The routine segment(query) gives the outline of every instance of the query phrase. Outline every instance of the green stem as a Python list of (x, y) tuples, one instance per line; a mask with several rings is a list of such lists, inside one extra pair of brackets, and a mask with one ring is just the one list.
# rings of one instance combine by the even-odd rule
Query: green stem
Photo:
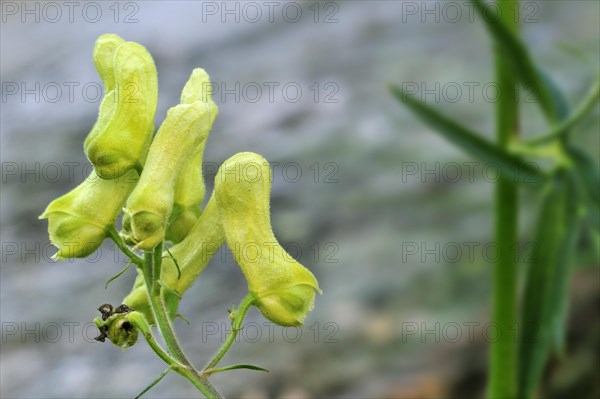
[(164, 350), (156, 340), (148, 323), (144, 315), (138, 312), (134, 311), (126, 315), (128, 321), (137, 327), (144, 337), (149, 345), (160, 358), (172, 368), (175, 369), (180, 364), (177, 360), (173, 358), (167, 353)]
[(152, 294), (153, 286), (152, 282), (154, 281), (153, 276), (153, 270), (151, 266), (153, 262), (152, 253), (150, 252), (144, 252), (144, 264), (142, 268), (141, 267), (142, 272), (146, 285), (149, 297), (151, 298)]
[[(151, 332), (144, 333), (144, 337), (148, 343), (158, 356), (169, 365), (169, 369), (173, 370), (188, 380), (202, 392), (208, 399), (218, 399), (223, 397), (212, 385), (209, 381), (190, 365), (183, 364), (179, 361), (173, 358), (163, 350), (161, 346), (155, 340)], [(149, 389), (154, 385), (152, 385), (147, 388)]]
[(207, 379), (196, 370), (184, 353), (177, 339), (172, 323), (162, 299), (161, 271), (162, 265), (162, 250), (163, 246), (161, 242), (153, 251), (149, 251), (145, 253), (145, 264), (142, 269), (153, 314), (156, 322), (170, 354), (177, 362), (175, 366), (167, 361), (172, 366), (173, 370), (187, 379), (209, 399), (216, 398), (222, 398), (222, 396)]
[(123, 241), (114, 227), (113, 227), (108, 231), (107, 235), (124, 254), (130, 258), (133, 263), (137, 266), (142, 267), (144, 264), (144, 259), (143, 259), (132, 251)]
[[(517, 304), (517, 268), (514, 255), (514, 246), (517, 242), (518, 212), (518, 194), (517, 185), (510, 179), (500, 179), (496, 187), (495, 196), (495, 240), (500, 252), (499, 258), (494, 265), (493, 281), (492, 318), (501, 334), (497, 340), (491, 343), (490, 354), (490, 365), (488, 387), (488, 397), (493, 398), (511, 399), (515, 397), (516, 391), (517, 361), (517, 347), (511, 331), (515, 328)], [(496, 79), (502, 93), (506, 93), (499, 100), (496, 106), (496, 121), (497, 139), (499, 146), (507, 149), (512, 142), (517, 141), (519, 126), (518, 107), (514, 97), (516, 81), (514, 71), (501, 49), (496, 48)], [(519, 6), (518, 0), (498, 0), (497, 4), (504, 23), (514, 31), (518, 31), (518, 24), (513, 17)]]
[(144, 337), (149, 345), (153, 350), (164, 362), (168, 364), (172, 367), (177, 364), (181, 364), (177, 360), (173, 358), (167, 353), (163, 349), (158, 343), (151, 332), (147, 333), (144, 333)]
[(244, 317), (248, 310), (255, 303), (256, 297), (250, 293), (241, 301), (239, 308), (235, 312), (232, 324), (232, 331), (224, 343), (211, 361), (207, 363), (202, 372), (205, 372), (211, 370), (210, 373), (214, 373), (214, 368), (225, 355), (235, 341), (238, 333), (241, 330)]

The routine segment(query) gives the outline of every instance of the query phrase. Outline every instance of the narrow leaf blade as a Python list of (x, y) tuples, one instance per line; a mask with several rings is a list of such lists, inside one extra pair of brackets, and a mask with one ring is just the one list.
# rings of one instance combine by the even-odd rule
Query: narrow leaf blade
[(512, 67), (517, 77), (522, 83), (530, 88), (537, 99), (542, 110), (548, 119), (552, 122), (557, 121), (557, 114), (555, 105), (549, 88), (537, 69), (527, 48), (515, 34), (508, 28), (482, 0), (471, 0), (475, 9), (480, 15), (498, 48), (498, 49), (504, 53), (504, 58)]
[(147, 392), (160, 382), (168, 373), (171, 369), (170, 367), (165, 370), (154, 380), (141, 392), (135, 397), (135, 399), (139, 399), (140, 398)]
[(255, 365), (247, 364), (236, 364), (238, 365), (233, 365), (216, 368), (209, 369), (205, 370), (205, 373), (209, 375), (220, 372), (239, 369), (248, 369), (258, 371), (268, 372), (270, 371), (266, 369)]
[(479, 160), (497, 164), (500, 168), (504, 177), (512, 178), (515, 182), (538, 183), (542, 181), (543, 175), (535, 164), (529, 163), (484, 139), (467, 128), (450, 119), (425, 103), (408, 94), (398, 87), (393, 85), (389, 88), (397, 100), (405, 105), (427, 124), (451, 142)]
[(545, 194), (539, 217), (538, 228), (536, 239), (536, 255), (527, 272), (522, 308), (521, 333), (519, 344), (519, 397), (531, 397), (541, 377), (552, 348), (562, 348), (568, 300), (568, 291), (571, 260), (578, 228), (578, 219), (573, 209), (573, 188), (565, 171), (559, 171)]

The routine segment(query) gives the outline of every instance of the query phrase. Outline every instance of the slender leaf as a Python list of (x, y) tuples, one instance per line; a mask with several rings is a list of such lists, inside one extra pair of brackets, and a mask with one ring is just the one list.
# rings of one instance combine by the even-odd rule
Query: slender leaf
[(404, 104), (427, 124), (450, 141), (471, 155), (484, 162), (491, 162), (497, 164), (500, 168), (504, 177), (511, 177), (516, 181), (531, 183), (538, 183), (542, 181), (543, 175), (537, 166), (493, 144), (467, 128), (450, 119), (425, 103), (406, 93), (396, 86), (392, 85), (391, 90), (396, 99)]
[(563, 41), (557, 43), (557, 47), (563, 51), (567, 54), (572, 56), (573, 58), (579, 60), (583, 64), (590, 68), (590, 70), (595, 72), (599, 70), (599, 69), (595, 62), (590, 58), (588, 54), (587, 54), (579, 48), (569, 43)]
[(575, 194), (577, 191), (575, 177), (572, 172), (565, 178), (564, 209), (562, 222), (564, 225), (556, 261), (556, 268), (554, 275), (553, 284), (551, 290), (552, 294), (548, 312), (551, 316), (553, 343), (554, 350), (561, 358), (564, 354), (566, 341), (565, 336), (568, 313), (569, 295), (569, 287), (571, 279), (571, 273), (573, 256), (574, 252), (581, 228), (581, 220), (578, 209), (580, 199)]
[(162, 380), (168, 373), (171, 369), (171, 367), (170, 367), (165, 370), (143, 390), (135, 397), (135, 399), (139, 399), (140, 398), (147, 392)]
[(552, 77), (542, 68), (538, 67), (538, 73), (540, 77), (543, 81), (547, 88), (552, 100), (554, 111), (555, 109), (555, 115), (558, 121), (562, 121), (567, 119), (570, 115), (571, 109), (569, 102), (567, 99), (565, 94), (562, 89), (560, 89)]
[(564, 345), (564, 325), (566, 318), (568, 299), (568, 286), (570, 265), (578, 227), (578, 222), (573, 193), (573, 186), (567, 172), (562, 170), (557, 173), (547, 189), (539, 217), (536, 245), (536, 255), (528, 270), (522, 307), (521, 338), (519, 342), (519, 358), (520, 362), (519, 383), (519, 397), (527, 398), (531, 396), (540, 379), (552, 348), (562, 349)]
[(241, 369), (247, 369), (266, 372), (270, 371), (266, 369), (258, 366), (247, 364), (238, 364), (236, 365), (227, 366), (216, 368), (212, 368), (205, 370), (205, 374), (210, 375), (216, 373), (230, 370)]
[(105, 284), (105, 289), (107, 289), (110, 283), (122, 275), (128, 270), (132, 263), (132, 260), (130, 260), (124, 268), (118, 273), (109, 279)]
[(584, 98), (573, 112), (558, 125), (553, 128), (548, 132), (527, 141), (528, 145), (535, 145), (544, 143), (567, 135), (570, 129), (583, 119), (593, 107), (600, 97), (600, 74)]
[(600, 233), (600, 166), (596, 160), (588, 153), (574, 146), (568, 146), (566, 150), (569, 157), (573, 163), (574, 169), (574, 176), (581, 187), (584, 194), (587, 222)]
[(550, 90), (535, 65), (527, 48), (522, 42), (495, 14), (482, 0), (470, 0), (474, 5), (475, 10), (480, 14), (488, 30), (491, 34), (498, 49), (504, 53), (504, 58), (512, 68), (515, 74), (522, 84), (530, 87), (540, 106), (547, 118), (552, 122), (556, 122), (557, 118), (557, 114)]
[(173, 261), (178, 273), (178, 281), (181, 277), (181, 270), (179, 265), (176, 259), (172, 254), (170, 251), (168, 246), (166, 244), (164, 247), (169, 256)]

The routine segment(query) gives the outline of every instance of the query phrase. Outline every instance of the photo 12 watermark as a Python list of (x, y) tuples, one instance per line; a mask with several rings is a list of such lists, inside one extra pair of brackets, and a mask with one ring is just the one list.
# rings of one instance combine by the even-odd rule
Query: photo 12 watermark
[(470, 103), (483, 102), (496, 104), (506, 96), (516, 103), (530, 104), (539, 102), (535, 94), (539, 92), (539, 87), (536, 83), (528, 84), (514, 84), (511, 91), (504, 91), (498, 82), (492, 81), (485, 82), (469, 81), (457, 82), (459, 81), (447, 81), (443, 82), (439, 81), (415, 81), (411, 82), (403, 82), (401, 86), (403, 93), (403, 99), (405, 102), (407, 96), (412, 96), (424, 102), (433, 103)]
[(66, 23), (100, 23), (111, 22), (117, 24), (134, 24), (140, 22), (139, 18), (140, 6), (143, 2), (126, 1), (122, 2), (109, 1), (2, 1), (0, 5), (2, 23), (45, 23), (49, 24)]
[(495, 322), (467, 321), (430, 322), (418, 321), (403, 321), (401, 324), (401, 342), (406, 343), (410, 342), (413, 343), (417, 342), (425, 344), (440, 343), (446, 343), (455, 344), (460, 342), (472, 344), (480, 342), (487, 343), (495, 343), (502, 339), (509, 339), (516, 343), (519, 342), (532, 343), (537, 342), (540, 338), (541, 331), (538, 326), (533, 323), (524, 324), (516, 322), (509, 326), (503, 326)]
[(482, 181), (489, 183), (496, 183), (502, 180), (507, 180), (516, 183), (536, 185), (541, 183), (540, 168), (538, 164), (534, 162), (526, 162), (523, 164), (516, 164), (509, 168), (503, 168), (502, 165), (496, 162), (481, 162), (477, 161), (455, 162), (414, 162), (406, 161), (401, 163), (401, 179), (402, 183), (418, 182), (422, 184), (433, 183), (444, 183), (448, 184), (461, 183), (474, 183)]
[[(465, 0), (461, 1), (444, 1), (429, 0), (425, 1), (401, 1), (401, 14), (399, 20), (403, 23), (417, 22), (422, 23), (473, 23), (477, 20), (478, 16), (473, 3)], [(511, 2), (509, 6), (501, 8), (497, 4), (490, 2), (486, 2), (485, 14), (486, 18), (502, 18), (506, 19), (506, 13), (509, 13), (508, 17), (516, 23), (530, 24), (540, 22), (542, 10), (541, 9), (541, 0), (530, 1)]]
[(276, 23), (280, 22), (291, 23), (307, 22), (329, 24), (339, 23), (338, 15), (340, 7), (338, 2), (330, 1), (236, 1), (201, 1), (201, 23), (217, 22), (230, 24), (251, 23)]
[(474, 263), (478, 258), (488, 263), (496, 263), (505, 257), (510, 257), (516, 263), (521, 262), (526, 264), (535, 262), (539, 253), (539, 245), (535, 242), (517, 242), (508, 248), (504, 248), (494, 241), (480, 242), (475, 241), (449, 242), (405, 241), (400, 244), (400, 253), (402, 263), (412, 262), (431, 263), (439, 264), (444, 263), (451, 264), (461, 262)]

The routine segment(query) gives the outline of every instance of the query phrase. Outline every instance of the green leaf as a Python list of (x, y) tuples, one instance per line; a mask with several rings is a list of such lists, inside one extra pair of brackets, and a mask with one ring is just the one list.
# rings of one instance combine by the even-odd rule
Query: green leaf
[(519, 397), (530, 397), (541, 377), (552, 347), (561, 351), (564, 346), (564, 332), (568, 303), (568, 291), (571, 259), (576, 240), (579, 223), (573, 191), (573, 182), (566, 171), (560, 170), (555, 175), (545, 193), (539, 217), (536, 245), (536, 255), (527, 272), (522, 308), (521, 333), (519, 344), (520, 371), (519, 376)]
[(566, 42), (562, 41), (555, 45), (564, 52), (569, 55), (573, 58), (579, 60), (581, 63), (590, 68), (590, 70), (596, 72), (598, 71), (598, 67), (594, 61), (583, 51), (578, 47)]
[(171, 259), (172, 259), (175, 266), (177, 270), (178, 274), (177, 280), (178, 278), (178, 281), (181, 277), (181, 270), (179, 265), (176, 259), (171, 253), (168, 246), (165, 245), (164, 248), (168, 254)]
[(552, 100), (553, 106), (557, 120), (560, 121), (566, 120), (570, 116), (571, 108), (568, 99), (563, 91), (556, 83), (548, 73), (543, 69), (538, 67), (538, 72), (540, 77), (548, 89), (550, 95)]
[(162, 380), (168, 373), (171, 369), (171, 367), (170, 367), (165, 370), (154, 380), (141, 392), (135, 397), (135, 399), (139, 399), (140, 398), (147, 392)]
[(404, 104), (427, 124), (451, 142), (481, 161), (495, 163), (502, 169), (502, 176), (511, 177), (516, 181), (521, 181), (523, 177), (527, 177), (527, 183), (540, 183), (544, 176), (536, 166), (482, 138), (477, 134), (447, 117), (425, 103), (408, 94), (398, 87), (393, 85), (389, 88), (398, 101)]
[(542, 134), (527, 141), (527, 145), (536, 145), (545, 143), (552, 140), (566, 136), (571, 128), (572, 128), (584, 118), (592, 108), (600, 96), (600, 74), (584, 98), (578, 105), (576, 109), (572, 112), (564, 119), (562, 119), (560, 124), (552, 128), (549, 132)]
[(563, 232), (556, 261), (556, 269), (554, 275), (552, 290), (552, 303), (549, 305), (551, 316), (553, 343), (554, 350), (560, 356), (564, 355), (566, 341), (565, 336), (568, 313), (569, 295), (569, 289), (573, 256), (581, 228), (581, 219), (578, 211), (579, 199), (575, 194), (576, 190), (576, 183), (572, 173), (567, 176), (565, 183), (565, 208), (562, 223), (564, 223)]
[(540, 106), (546, 117), (552, 122), (556, 122), (557, 118), (557, 114), (550, 90), (535, 65), (527, 48), (515, 34), (497, 17), (495, 12), (488, 7), (482, 0), (471, 0), (474, 5), (475, 10), (480, 14), (488, 30), (492, 36), (499, 51), (503, 52), (503, 57), (512, 68), (515, 74), (522, 84), (530, 87)]
[(107, 289), (110, 283), (122, 275), (128, 270), (132, 263), (132, 260), (130, 260), (124, 268), (118, 273), (109, 279), (105, 284), (105, 289)]
[(567, 154), (573, 163), (573, 172), (574, 177), (582, 188), (587, 220), (590, 225), (600, 232), (600, 166), (596, 160), (589, 154), (585, 151), (573, 146), (568, 146), (566, 149)]
[(217, 368), (213, 368), (205, 370), (205, 374), (207, 375), (211, 375), (216, 373), (230, 370), (241, 369), (247, 369), (266, 372), (270, 371), (266, 369), (258, 366), (247, 364), (237, 364), (239, 365), (234, 365), (221, 367)]

